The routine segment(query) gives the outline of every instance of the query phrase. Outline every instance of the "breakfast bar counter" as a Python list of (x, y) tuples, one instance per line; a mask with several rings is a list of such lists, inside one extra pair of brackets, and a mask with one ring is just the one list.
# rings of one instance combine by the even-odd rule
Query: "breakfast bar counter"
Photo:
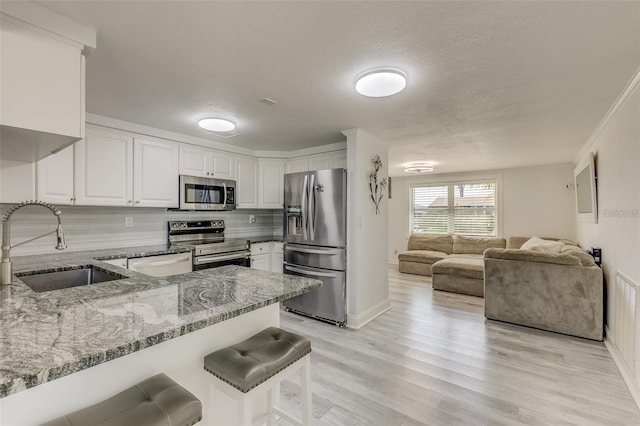
[(268, 326), (279, 325), (279, 302), (320, 287), (322, 283), (317, 280), (256, 270), (238, 266), (226, 266), (162, 278), (155, 278), (96, 260), (117, 257), (117, 253), (102, 252), (17, 258), (14, 269), (17, 274), (37, 270), (57, 270), (91, 266), (122, 275), (126, 278), (101, 283), (39, 293), (33, 291), (16, 277), (11, 285), (0, 286), (0, 424), (25, 424), (38, 423), (103, 399), (134, 383), (159, 372), (165, 372), (201, 399), (206, 398), (207, 383), (203, 381), (202, 358), (208, 352), (241, 340)]

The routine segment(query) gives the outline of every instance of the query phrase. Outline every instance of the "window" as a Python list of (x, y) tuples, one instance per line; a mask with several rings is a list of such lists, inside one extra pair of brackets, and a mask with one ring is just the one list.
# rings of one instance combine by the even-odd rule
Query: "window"
[(496, 215), (496, 180), (488, 181), (425, 185), (416, 185), (411, 188), (411, 232), (418, 232), (436, 234), (454, 234), (484, 236), (497, 236)]

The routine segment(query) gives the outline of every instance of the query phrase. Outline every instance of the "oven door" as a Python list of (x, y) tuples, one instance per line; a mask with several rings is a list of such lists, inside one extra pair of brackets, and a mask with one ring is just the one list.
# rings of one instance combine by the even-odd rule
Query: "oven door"
[(180, 210), (235, 210), (235, 181), (196, 177), (194, 176), (180, 175), (179, 179), (180, 197)]
[(243, 251), (239, 252), (193, 257), (193, 269), (194, 271), (212, 268), (215, 268), (226, 265), (236, 265), (250, 267), (250, 251)]

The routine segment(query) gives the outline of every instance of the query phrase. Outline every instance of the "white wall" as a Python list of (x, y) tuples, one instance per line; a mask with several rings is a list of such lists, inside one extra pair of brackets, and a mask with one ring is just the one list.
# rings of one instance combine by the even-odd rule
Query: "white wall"
[(388, 244), (387, 235), (388, 230), (387, 221), (388, 199), (384, 196), (380, 204), (380, 213), (376, 214), (369, 192), (369, 175), (373, 166), (371, 160), (376, 153), (382, 158), (383, 167), (379, 174), (380, 179), (388, 176), (388, 150), (381, 142), (359, 129), (342, 132), (347, 136), (348, 171), (347, 182), (348, 208), (347, 239), (347, 327), (359, 328), (390, 308), (386, 248)]
[(498, 213), (498, 234), (503, 237), (518, 236), (545, 236), (575, 239), (575, 192), (572, 186), (568, 187), (573, 181), (573, 165), (554, 165), (549, 166), (426, 176), (393, 178), (392, 183), (392, 196), (389, 207), (389, 236), (388, 259), (389, 263), (397, 264), (397, 253), (406, 250), (409, 233), (410, 204), (410, 186), (415, 184), (445, 182), (491, 178), (497, 179)]
[[(590, 152), (594, 152), (596, 157), (598, 216), (598, 223), (589, 223), (577, 222), (577, 239), (584, 247), (599, 246), (602, 250), (603, 269), (607, 288), (607, 315), (606, 322), (610, 326), (616, 311), (612, 303), (612, 285), (615, 281), (615, 275), (618, 270), (639, 285), (640, 283), (640, 106), (640, 70), (585, 145), (577, 159), (577, 170), (581, 169), (588, 161)], [(636, 362), (636, 377), (627, 382), (640, 405), (640, 356)], [(640, 355), (640, 315), (637, 314), (635, 324), (629, 324), (624, 327), (636, 327), (636, 354)], [(616, 342), (617, 345), (626, 345), (630, 342)], [(614, 336), (607, 335), (607, 341)]]

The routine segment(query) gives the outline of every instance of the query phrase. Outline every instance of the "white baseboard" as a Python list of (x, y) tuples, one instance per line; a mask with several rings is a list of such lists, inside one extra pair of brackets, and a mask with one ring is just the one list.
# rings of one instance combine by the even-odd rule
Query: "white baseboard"
[(348, 328), (359, 329), (361, 328), (371, 321), (385, 312), (391, 309), (390, 299), (387, 298), (381, 302), (375, 305), (361, 313), (356, 315), (347, 314), (347, 323), (346, 325)]
[(615, 364), (622, 376), (638, 408), (640, 408), (640, 381), (637, 380), (629, 370), (622, 356), (612, 341), (607, 338), (609, 334), (609, 329), (605, 325), (605, 336), (604, 343), (612, 358)]

